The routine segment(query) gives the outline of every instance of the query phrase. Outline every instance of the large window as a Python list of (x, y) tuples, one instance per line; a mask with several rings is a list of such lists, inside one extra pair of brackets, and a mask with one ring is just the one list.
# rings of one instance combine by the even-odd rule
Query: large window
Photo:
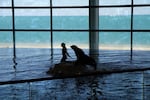
[[(51, 49), (50, 53), (53, 54), (53, 48), (60, 48), (61, 42), (65, 42), (69, 46), (73, 44), (80, 46), (82, 48), (89, 48), (89, 31), (90, 33), (89, 24), (90, 24), (89, 19), (89, 0), (62, 0), (64, 1), (56, 0), (21, 0), (23, 1), (17, 0), (1, 0), (0, 3), (0, 48), (12, 48), (13, 54), (15, 56), (17, 55), (16, 52), (18, 48), (49, 48)], [(99, 31), (99, 50), (128, 50), (128, 55), (132, 57), (135, 50), (150, 50), (149, 43), (150, 37), (149, 32), (150, 34), (150, 28), (149, 19), (150, 15), (149, 11), (150, 7), (150, 2), (147, 0), (142, 1), (138, 0), (99, 0), (99, 5), (94, 7), (99, 9), (99, 29), (95, 31)]]

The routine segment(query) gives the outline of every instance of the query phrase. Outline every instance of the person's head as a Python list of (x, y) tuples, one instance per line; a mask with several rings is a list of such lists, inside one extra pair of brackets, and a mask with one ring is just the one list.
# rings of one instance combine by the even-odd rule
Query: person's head
[(61, 46), (64, 47), (65, 47), (65, 43), (61, 43)]

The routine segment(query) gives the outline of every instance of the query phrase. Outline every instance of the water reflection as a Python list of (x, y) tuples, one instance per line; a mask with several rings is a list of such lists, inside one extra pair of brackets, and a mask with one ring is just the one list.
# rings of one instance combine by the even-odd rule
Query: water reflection
[(144, 72), (129, 72), (117, 74), (100, 75), (96, 76), (92, 76), (75, 78), (61, 79), (45, 81), (37, 82), (26, 83), (7, 85), (1, 85), (0, 88), (0, 99), (3, 100), (5, 99), (10, 100), (28, 100), (26, 99), (35, 100), (43, 100), (41, 99), (48, 100), (149, 100), (150, 96), (150, 71), (146, 71)]
[(98, 81), (98, 78), (95, 76), (91, 76), (84, 78), (85, 79), (81, 78), (76, 79), (76, 83), (77, 89), (80, 89), (77, 91), (83, 90), (87, 92), (87, 94), (86, 92), (87, 98), (85, 99), (92, 100), (98, 100), (98, 96), (99, 97), (103, 95), (101, 91), (101, 88), (98, 86), (100, 85)]

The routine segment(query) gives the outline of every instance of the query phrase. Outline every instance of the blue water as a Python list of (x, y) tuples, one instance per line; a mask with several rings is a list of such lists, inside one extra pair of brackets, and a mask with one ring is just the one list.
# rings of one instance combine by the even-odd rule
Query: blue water
[[(88, 29), (89, 27), (89, 21), (88, 16), (54, 16), (53, 19), (53, 29)], [(18, 29), (50, 29), (50, 18), (47, 16), (16, 16), (15, 19), (15, 28)], [(77, 44), (88, 45), (89, 39), (88, 41), (89, 37), (88, 32), (54, 32), (53, 38), (54, 42), (54, 46), (61, 43), (62, 42), (66, 42), (69, 44)], [(130, 16), (100, 16), (99, 25), (99, 29), (121, 29), (129, 29), (131, 28), (131, 24), (130, 20), (131, 20)], [(100, 32), (99, 39), (100, 37), (100, 45), (126, 45), (130, 45), (130, 32)], [(50, 32), (16, 32), (16, 42), (19, 43), (50, 43)], [(150, 29), (150, 23), (148, 23), (150, 20), (150, 15), (135, 15), (134, 18), (133, 28), (136, 29)], [(150, 42), (150, 36), (149, 32), (134, 32), (133, 35), (133, 41), (134, 45), (140, 45), (149, 46)], [(0, 29), (12, 29), (12, 19), (10, 16), (6, 16), (2, 17), (1, 15), (0, 20)], [(0, 43), (12, 43), (12, 32), (0, 32)]]

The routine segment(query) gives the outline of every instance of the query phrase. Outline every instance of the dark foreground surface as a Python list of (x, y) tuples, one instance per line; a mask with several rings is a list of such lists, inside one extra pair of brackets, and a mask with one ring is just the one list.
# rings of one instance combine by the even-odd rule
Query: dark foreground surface
[[(17, 61), (16, 70), (14, 68), (14, 64), (12, 58), (13, 58), (11, 49), (0, 49), (1, 52), (0, 57), (0, 96), (0, 100), (42, 100), (40, 99), (47, 100), (92, 100), (90, 99), (97, 100), (95, 99), (102, 100), (149, 100), (150, 96), (150, 69), (149, 71), (150, 63), (150, 55), (149, 51), (135, 51), (132, 62), (131, 63), (130, 56), (130, 51), (100, 51), (100, 55), (97, 59), (99, 63), (96, 71), (89, 67), (94, 75), (87, 73), (91, 76), (84, 75), (80, 75), (83, 77), (66, 77), (64, 78), (60, 76), (59, 78), (52, 75), (46, 73), (50, 67), (59, 62), (61, 58), (60, 51), (55, 49), (53, 59), (50, 59), (50, 50), (46, 49), (17, 49), (17, 56), (16, 63)], [(72, 51), (69, 51), (72, 57), (67, 60), (75, 60), (75, 57)]]

